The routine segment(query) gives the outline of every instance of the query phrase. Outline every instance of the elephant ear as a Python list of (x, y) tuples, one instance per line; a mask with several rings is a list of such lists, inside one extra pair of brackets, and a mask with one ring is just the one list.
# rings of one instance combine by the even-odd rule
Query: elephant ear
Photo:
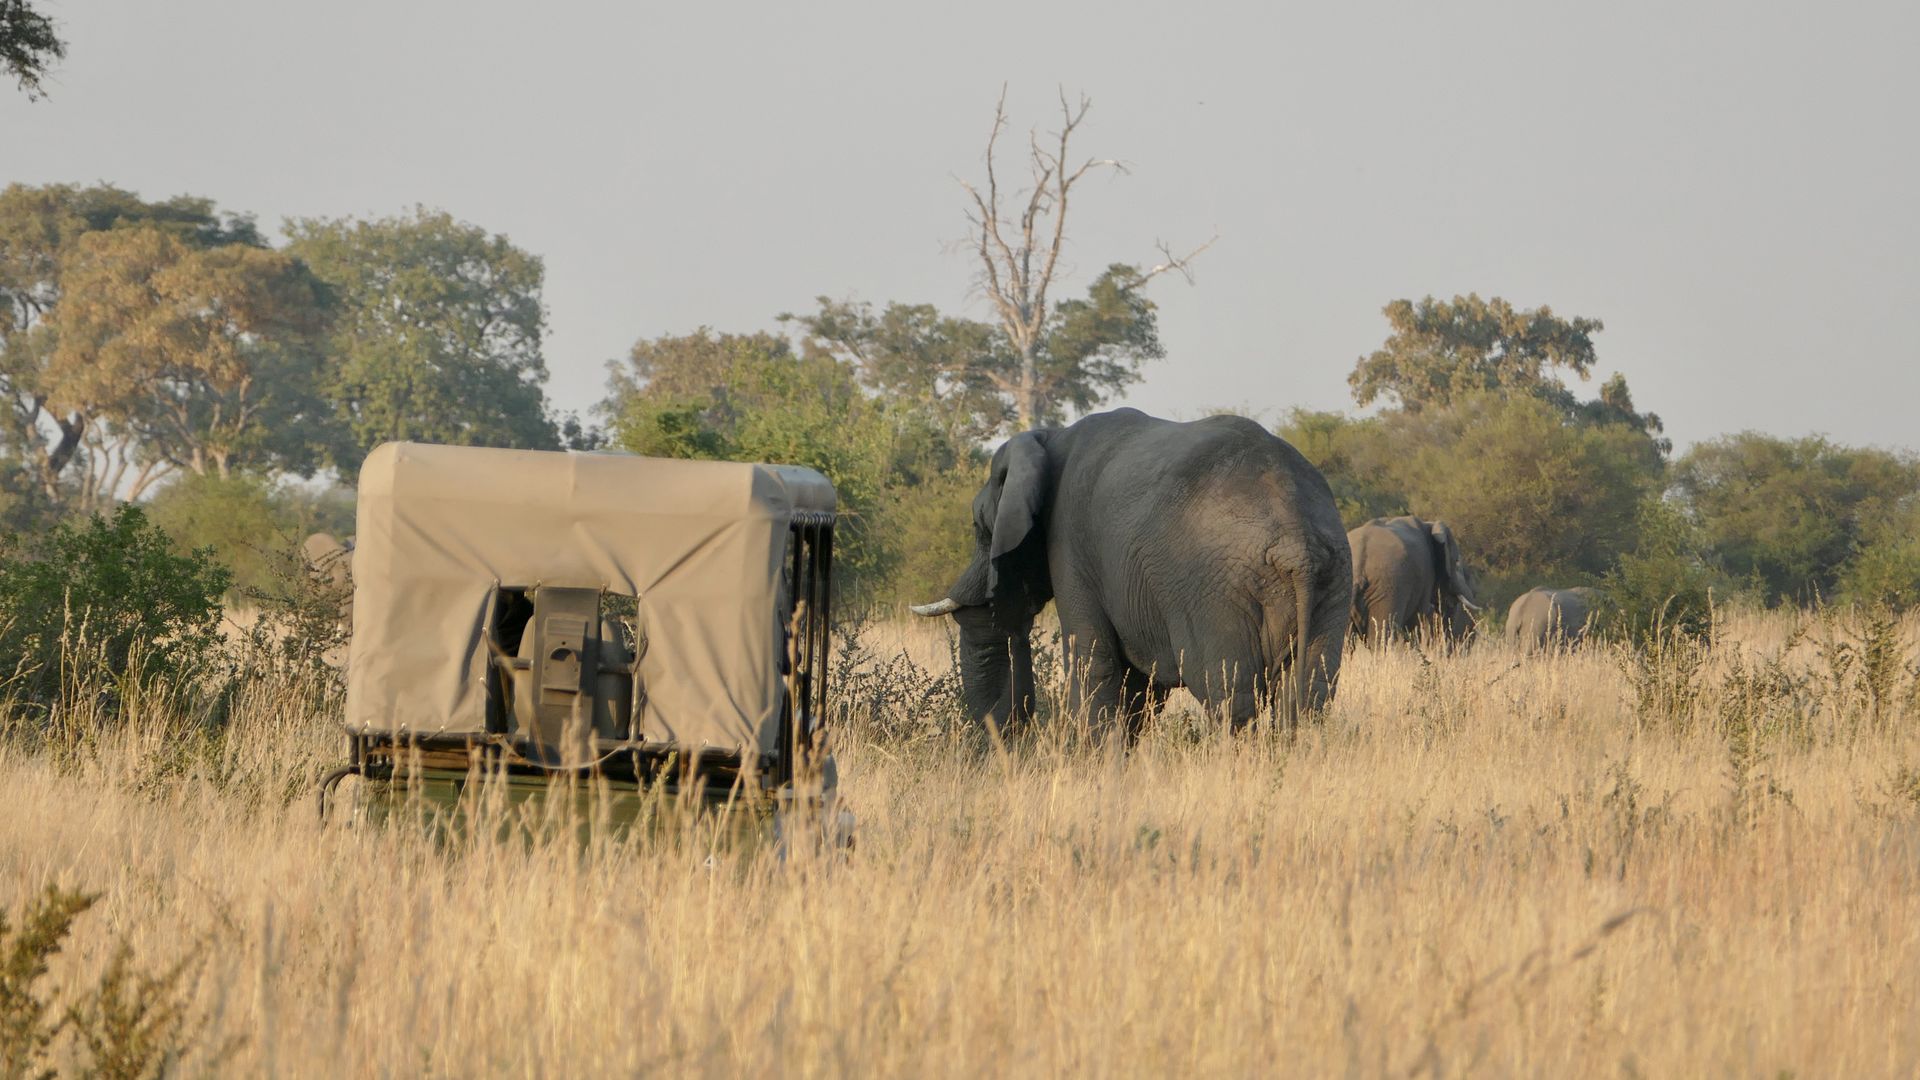
[(1037, 432), (1027, 432), (1016, 436), (1003, 447), (989, 484), (990, 504), (994, 507), (989, 554), (989, 559), (998, 559), (1016, 549), (1034, 529), (1045, 505), (1048, 454)]
[(1470, 602), (1474, 601), (1474, 595), (1466, 574), (1462, 555), (1450, 527), (1443, 522), (1435, 520), (1427, 525), (1427, 530), (1432, 541), (1436, 566), (1436, 580), (1446, 580), (1451, 586), (1456, 595)]

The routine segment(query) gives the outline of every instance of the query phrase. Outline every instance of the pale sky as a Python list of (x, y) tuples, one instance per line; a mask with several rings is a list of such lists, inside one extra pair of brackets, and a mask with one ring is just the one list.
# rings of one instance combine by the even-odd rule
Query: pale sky
[(1110, 261), (1151, 262), (1157, 238), (1188, 246), (1221, 235), (1195, 266), (1196, 284), (1162, 278), (1153, 286), (1168, 354), (1124, 400), (1151, 412), (1184, 417), (1225, 405), (1276, 418), (1288, 407), (1351, 408), (1345, 376), (1387, 333), (1379, 308), (1393, 298), (1474, 292), (1605, 320), (1598, 353), (1682, 444), (1743, 428), (1920, 448), (1911, 420), (1920, 374), (1920, 4), (1239, 4), (830, 2), (771, 4), (347, 0), (323, 5), (226, 0), (36, 0), (61, 26), (72, 50), (39, 103), (0, 87), (0, 182), (111, 181), (148, 197), (203, 194), (274, 229), (285, 216), (386, 215), (422, 202), (503, 234), (546, 261), (550, 393), (560, 407), (583, 409), (603, 395), (605, 367), (636, 339), (693, 329), (760, 330), (819, 295), (920, 302), (987, 317), (970, 284), (959, 177), (973, 177), (1001, 83), (1018, 126), (1052, 127), (1057, 87), (1095, 101), (1078, 149), (1131, 164), (1131, 176), (1088, 183), (1070, 218), (1073, 293)]

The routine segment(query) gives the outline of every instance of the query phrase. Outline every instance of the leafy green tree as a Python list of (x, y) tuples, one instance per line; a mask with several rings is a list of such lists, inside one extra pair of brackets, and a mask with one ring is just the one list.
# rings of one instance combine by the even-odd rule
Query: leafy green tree
[(902, 549), (886, 525), (888, 510), (904, 493), (972, 460), (956, 450), (914, 410), (894, 407), (864, 391), (852, 366), (820, 352), (799, 356), (785, 339), (770, 334), (728, 335), (702, 329), (694, 334), (643, 341), (634, 348), (627, 371), (617, 372), (601, 412), (608, 418), (615, 446), (652, 456), (797, 464), (816, 469), (834, 483), (841, 507), (839, 560), (860, 593), (870, 597), (885, 591)]
[(1891, 514), (1867, 526), (1858, 541), (1853, 556), (1841, 572), (1838, 589), (1841, 600), (1867, 606), (1883, 605), (1900, 611), (1920, 605), (1920, 503), (1909, 501)]
[(66, 45), (58, 35), (53, 21), (37, 11), (24, 0), (0, 0), (0, 70), (13, 77), (31, 101), (44, 93), (42, 81), (52, 64), (66, 55)]
[(1469, 555), (1490, 579), (1483, 600), (1494, 604), (1535, 584), (1594, 581), (1637, 542), (1636, 517), (1645, 496), (1659, 489), (1664, 467), (1658, 448), (1643, 434), (1627, 426), (1569, 423), (1557, 409), (1539, 398), (1485, 395), (1457, 400), (1450, 408), (1388, 414), (1383, 420), (1388, 442), (1400, 451), (1391, 470), (1414, 513), (1450, 521)]
[(1056, 424), (1095, 408), (1138, 380), (1142, 364), (1165, 356), (1158, 334), (1156, 305), (1143, 294), (1148, 276), (1133, 266), (1113, 264), (1094, 281), (1085, 297), (1065, 300), (1050, 306), (1023, 360), (1005, 326), (942, 315), (933, 306), (892, 303), (877, 313), (870, 304), (819, 297), (813, 314), (780, 316), (800, 326), (806, 351), (823, 353), (855, 366), (863, 384), (892, 403), (916, 407), (957, 444), (972, 444), (1038, 424)]
[[(1520, 311), (1498, 296), (1486, 300), (1471, 294), (1447, 302), (1428, 296), (1417, 302), (1396, 299), (1383, 309), (1393, 331), (1381, 349), (1359, 360), (1349, 379), (1356, 401), (1365, 406), (1383, 398), (1408, 413), (1449, 405), (1459, 398), (1489, 393), (1538, 397), (1573, 415), (1583, 408), (1556, 372), (1566, 370), (1585, 380), (1597, 360), (1592, 336), (1603, 328), (1599, 319), (1557, 317), (1548, 306)], [(1657, 416), (1635, 413), (1623, 379), (1617, 375), (1603, 389), (1602, 398), (1588, 410), (1595, 419), (1621, 420), (1652, 434), (1661, 430)]]
[(331, 460), (349, 478), (371, 447), (390, 439), (525, 448), (556, 448), (560, 437), (544, 396), (542, 262), (501, 236), (420, 206), (410, 215), (377, 220), (301, 219), (288, 222), (289, 250), (331, 288), (338, 306), (330, 345), (334, 362), (322, 390), (334, 403), (345, 434)]
[(1659, 492), (1647, 494), (1636, 516), (1634, 547), (1621, 553), (1603, 579), (1606, 624), (1632, 641), (1659, 642), (1670, 633), (1699, 638), (1711, 633), (1715, 594), (1726, 592), (1726, 581), (1702, 532), (1680, 502)]
[(1920, 492), (1920, 465), (1911, 456), (1876, 449), (1843, 447), (1818, 436), (1790, 440), (1749, 431), (1699, 443), (1675, 464), (1674, 483), (1697, 519), (1704, 536), (1730, 575), (1751, 585), (1767, 603), (1816, 600), (1833, 595), (1844, 569), (1861, 545)]
[(137, 498), (146, 483), (172, 469), (227, 476), (236, 468), (276, 468), (311, 474), (330, 419), (316, 391), (320, 340), (327, 314), (321, 288), (302, 264), (284, 253), (236, 244), (197, 250), (156, 227), (145, 225), (84, 234), (67, 257), (61, 279), (68, 293), (48, 323), (56, 343), (47, 368), (49, 401), (61, 414), (104, 422), (131, 435), (145, 467), (128, 498)]
[(826, 354), (855, 365), (863, 384), (887, 401), (916, 408), (933, 422), (956, 446), (983, 442), (1012, 422), (1012, 408), (996, 379), (1013, 367), (1002, 334), (990, 324), (940, 314), (932, 305), (891, 303), (877, 313), (869, 303), (835, 300), (822, 296), (813, 314), (780, 316), (798, 325), (804, 335), (804, 352)]
[(137, 670), (146, 678), (183, 677), (203, 669), (220, 643), (221, 598), (231, 580), (206, 550), (182, 552), (136, 505), (120, 506), (110, 518), (93, 515), (80, 525), (62, 523), (40, 533), (0, 535), (0, 596), (7, 596), (10, 618), (0, 622), (0, 665), (17, 676), (12, 688), (29, 700), (50, 702), (65, 678), (74, 678), (74, 664), (98, 665), (94, 673), (113, 681), (136, 669), (130, 663), (137, 652), (142, 660)]
[(257, 476), (237, 473), (223, 477), (216, 474), (199, 475), (187, 473), (162, 486), (143, 507), (151, 523), (166, 534), (180, 550), (204, 550), (231, 575), (231, 594), (267, 588), (274, 584), (277, 571), (274, 555), (299, 527), (298, 514), (267, 481)]
[(1315, 411), (1295, 408), (1275, 432), (1302, 453), (1327, 479), (1348, 530), (1374, 518), (1410, 513), (1409, 497), (1395, 473), (1397, 450), (1389, 441), (1389, 432), (1381, 418), (1358, 418), (1331, 411)]
[(62, 297), (62, 274), (84, 237), (105, 231), (145, 227), (159, 231), (191, 249), (206, 249), (230, 245), (265, 246), (250, 217), (219, 213), (210, 200), (185, 195), (153, 203), (112, 185), (31, 187), (14, 183), (0, 192), (0, 399), (4, 404), (0, 438), (9, 457), (27, 468), (47, 505), (59, 505), (67, 496), (64, 480), (89, 451), (90, 421), (86, 414), (49, 408), (55, 340), (49, 323)]

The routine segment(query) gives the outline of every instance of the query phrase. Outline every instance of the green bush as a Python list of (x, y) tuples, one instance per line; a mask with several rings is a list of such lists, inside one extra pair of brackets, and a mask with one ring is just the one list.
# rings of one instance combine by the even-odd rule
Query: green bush
[(187, 474), (161, 488), (144, 507), (149, 520), (182, 549), (210, 549), (215, 559), (231, 573), (234, 593), (267, 587), (275, 574), (270, 552), (299, 527), (295, 514), (276, 490), (263, 479), (247, 475), (220, 476)]
[(1603, 625), (1631, 640), (1661, 640), (1672, 634), (1701, 639), (1710, 633), (1715, 592), (1723, 583), (1699, 530), (1678, 505), (1656, 494), (1645, 499), (1637, 516), (1639, 541), (1633, 551), (1622, 554), (1605, 577), (1603, 588), (1608, 598)]
[(95, 514), (81, 524), (61, 524), (41, 533), (0, 535), (0, 676), (10, 676), (8, 689), (17, 700), (50, 701), (70, 663), (98, 664), (110, 679), (129, 673), (137, 650), (140, 674), (147, 679), (187, 677), (204, 669), (220, 643), (221, 598), (231, 583), (231, 574), (204, 549), (183, 551), (136, 506), (125, 505), (107, 519)]
[(1920, 604), (1920, 533), (1920, 507), (1907, 507), (1897, 515), (1868, 528), (1839, 578), (1839, 595), (1842, 600), (1868, 607), (1885, 606), (1900, 611)]

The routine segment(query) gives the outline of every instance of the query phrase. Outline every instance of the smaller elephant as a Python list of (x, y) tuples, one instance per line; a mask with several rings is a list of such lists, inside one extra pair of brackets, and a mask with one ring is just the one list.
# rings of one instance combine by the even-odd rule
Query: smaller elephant
[(1542, 586), (1534, 588), (1516, 599), (1509, 609), (1506, 626), (1506, 635), (1509, 641), (1529, 650), (1561, 645), (1571, 647), (1583, 641), (1588, 633), (1602, 595), (1592, 588), (1555, 589)]
[(1412, 634), (1420, 625), (1437, 625), (1449, 643), (1462, 643), (1473, 635), (1475, 625), (1472, 612), (1479, 610), (1461, 551), (1450, 527), (1443, 521), (1426, 521), (1413, 516), (1373, 519), (1347, 533), (1353, 561), (1353, 630), (1364, 638), (1377, 633), (1387, 636)]

